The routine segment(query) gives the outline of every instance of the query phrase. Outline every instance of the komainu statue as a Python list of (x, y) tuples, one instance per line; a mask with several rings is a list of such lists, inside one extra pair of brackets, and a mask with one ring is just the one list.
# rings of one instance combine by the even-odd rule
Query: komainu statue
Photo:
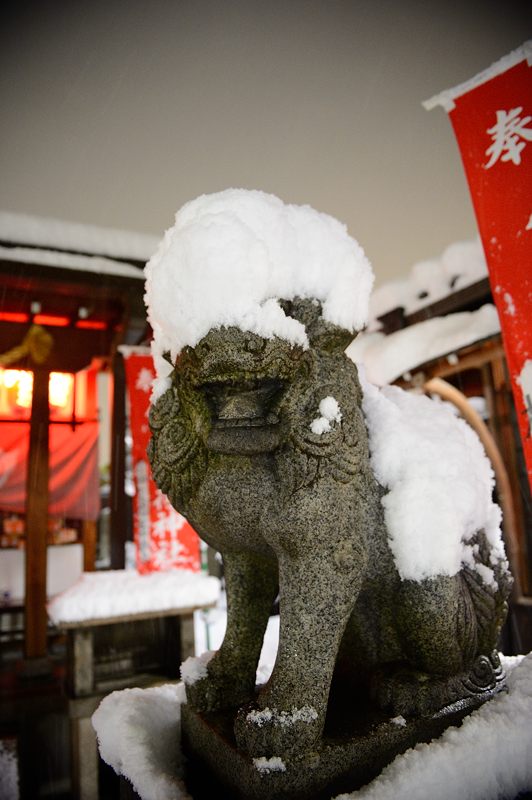
[[(269, 339), (231, 327), (211, 330), (198, 344), (183, 351), (171, 377), (171, 385), (152, 407), (150, 457), (156, 482), (204, 540), (223, 555), (228, 598), (228, 625), (223, 645), (208, 664), (208, 676), (186, 688), (189, 702), (199, 710), (210, 711), (236, 705), (243, 709), (235, 724), (239, 745), (254, 755), (282, 755), (294, 748), (309, 749), (322, 732), (334, 670), (366, 683), (379, 705), (396, 715), (426, 714), (473, 693), (495, 686), (501, 675), (495, 648), (505, 612), (509, 581), (504, 559), (493, 564), (484, 531), (476, 531), (473, 545), (474, 561), (452, 576), (438, 576), (418, 581), (401, 579), (390, 548), (381, 500), (385, 493), (372, 472), (357, 368), (343, 353), (351, 334), (323, 321), (319, 305), (306, 299), (283, 304), (287, 313), (305, 324), (311, 346), (305, 350), (277, 338)], [(279, 587), (281, 621), (279, 651), (272, 678), (255, 699), (255, 674), (265, 627)], [(483, 582), (479, 564), (494, 574), (490, 584)], [(320, 417), (320, 407), (333, 412)]]
[[(365, 381), (344, 350), (365, 323), (373, 275), (364, 253), (339, 222), (308, 207), (290, 206), (259, 192), (230, 190), (184, 205), (146, 270), (149, 317), (154, 331), (154, 356), (159, 376), (152, 399), (149, 455), (155, 482), (201, 537), (223, 556), (228, 603), (227, 631), (221, 648), (186, 687), (188, 704), (202, 718), (230, 720), (238, 750), (251, 762), (266, 758), (304, 764), (292, 787), (297, 795), (308, 769), (300, 754), (318, 753), (329, 725), (333, 698), (341, 695), (344, 716), (356, 716), (362, 707), (376, 709), (370, 723), (363, 719), (359, 727), (368, 737), (373, 727), (396, 720), (418, 731), (402, 747), (436, 734), (417, 729), (411, 721), (441, 718), (443, 709), (473, 709), (505, 684), (496, 649), (511, 581), (499, 531), (500, 511), (491, 500), (492, 472), (478, 440), (466, 424), (426, 397), (413, 397), (393, 386), (380, 390)], [(277, 593), (280, 599), (280, 642), (272, 677), (257, 693), (254, 680), (266, 625)], [(372, 743), (383, 754), (377, 769), (393, 757), (398, 732), (392, 724), (385, 743)], [(263, 797), (264, 782), (253, 795), (251, 777), (242, 797)], [(348, 756), (352, 764), (362, 759), (363, 746)], [(325, 756), (322, 789), (329, 780)], [(317, 797), (315, 782), (304, 797)], [(367, 780), (370, 772), (358, 772), (357, 781)]]

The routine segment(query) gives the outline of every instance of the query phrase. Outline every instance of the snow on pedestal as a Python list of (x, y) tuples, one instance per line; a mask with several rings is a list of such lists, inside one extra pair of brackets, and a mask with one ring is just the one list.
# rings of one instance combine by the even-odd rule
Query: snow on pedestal
[[(470, 800), (497, 800), (514, 797), (532, 788), (532, 653), (525, 658), (501, 658), (508, 673), (508, 693), (501, 693), (472, 713), (459, 728), (451, 727), (438, 739), (429, 744), (420, 744), (399, 756), (372, 782), (358, 791), (339, 796), (338, 800), (435, 800), (464, 797)], [(183, 781), (182, 756), (178, 746), (180, 731), (180, 706), (185, 700), (184, 685), (169, 684), (151, 689), (129, 689), (113, 693), (104, 699), (91, 720), (98, 736), (101, 757), (118, 773), (127, 777), (143, 800), (189, 800)]]

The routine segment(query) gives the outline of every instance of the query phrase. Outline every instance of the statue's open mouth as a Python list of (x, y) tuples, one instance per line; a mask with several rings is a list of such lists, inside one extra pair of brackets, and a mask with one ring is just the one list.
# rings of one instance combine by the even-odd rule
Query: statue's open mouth
[(279, 419), (276, 409), (278, 400), (283, 391), (284, 382), (273, 379), (255, 381), (240, 381), (236, 384), (228, 382), (219, 382), (204, 384), (202, 389), (211, 412), (211, 430), (208, 440), (209, 448), (217, 451), (237, 453), (269, 451), (277, 447), (279, 439)]

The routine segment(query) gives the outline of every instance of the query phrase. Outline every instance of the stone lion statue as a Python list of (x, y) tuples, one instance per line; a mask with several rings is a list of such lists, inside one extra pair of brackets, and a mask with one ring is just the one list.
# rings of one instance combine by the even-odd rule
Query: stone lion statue
[[(187, 518), (201, 537), (223, 555), (228, 599), (228, 628), (221, 648), (207, 664), (207, 676), (186, 687), (188, 702), (200, 712), (239, 707), (235, 728), (238, 745), (252, 755), (278, 755), (312, 747), (323, 731), (332, 680), (351, 679), (382, 708), (396, 715), (427, 715), (457, 700), (497, 688), (503, 679), (495, 649), (505, 612), (510, 581), (505, 562), (490, 563), (484, 531), (477, 531), (474, 550), (476, 562), (494, 570), (494, 583), (487, 585), (471, 565), (452, 577), (438, 576), (420, 581), (401, 580), (390, 549), (381, 501), (384, 493), (370, 467), (367, 430), (361, 406), (362, 394), (356, 367), (343, 353), (353, 334), (322, 319), (318, 301), (297, 299), (282, 303), (285, 313), (304, 324), (311, 344), (306, 350), (277, 337), (267, 338), (232, 327), (212, 328), (195, 347), (185, 347), (173, 368), (170, 388), (153, 404), (150, 419), (152, 434), (149, 451), (154, 478), (177, 510)], [(279, 651), (271, 680), (255, 694), (255, 675), (267, 619), (279, 590), (281, 619)], [(321, 425), (312, 425), (325, 397), (334, 409)]]

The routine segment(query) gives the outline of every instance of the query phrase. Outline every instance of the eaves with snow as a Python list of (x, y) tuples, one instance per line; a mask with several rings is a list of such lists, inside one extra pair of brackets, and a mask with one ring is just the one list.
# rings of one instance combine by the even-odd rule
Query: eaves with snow
[(158, 238), (138, 233), (4, 211), (0, 211), (0, 260), (42, 265), (73, 270), (144, 280), (142, 268), (157, 247)]
[(378, 385), (386, 385), (441, 357), (450, 356), (467, 347), (499, 335), (500, 325), (498, 314), (492, 302), (486, 263), (480, 240), (450, 244), (440, 257), (415, 263), (406, 279), (383, 284), (375, 290), (370, 300), (370, 321), (367, 330), (356, 338), (347, 350), (348, 356), (357, 363), (364, 365), (369, 380)]
[[(157, 239), (147, 235), (4, 211), (0, 213), (0, 277), (4, 289), (0, 319), (2, 323), (2, 349), (6, 351), (18, 344), (27, 324), (34, 323), (56, 328), (56, 352), (63, 346), (75, 346), (68, 336), (75, 335), (79, 350), (108, 352), (115, 340), (135, 345), (146, 333), (146, 316), (143, 301), (144, 276), (143, 266), (156, 248)], [(57, 327), (65, 327), (61, 334)]]

